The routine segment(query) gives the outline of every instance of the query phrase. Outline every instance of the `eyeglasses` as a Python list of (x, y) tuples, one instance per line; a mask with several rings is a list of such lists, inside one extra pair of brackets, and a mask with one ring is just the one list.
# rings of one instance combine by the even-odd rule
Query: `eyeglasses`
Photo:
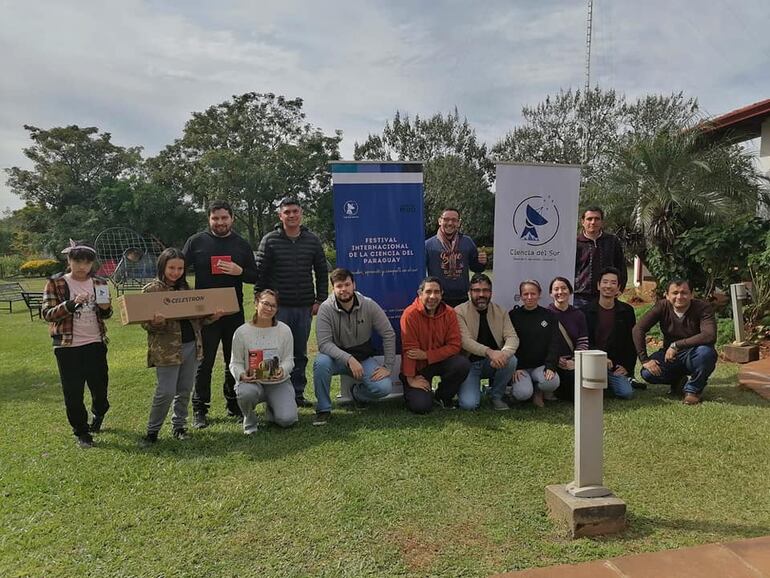
[(262, 300), (264, 301), (259, 301), (259, 304), (266, 308), (275, 310), (276, 308), (277, 310), (277, 304)]

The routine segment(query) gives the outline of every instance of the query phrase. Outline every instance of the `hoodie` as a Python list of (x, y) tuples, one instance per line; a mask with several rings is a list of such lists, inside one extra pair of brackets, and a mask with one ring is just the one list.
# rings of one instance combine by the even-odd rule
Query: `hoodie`
[[(434, 316), (429, 316), (418, 296), (404, 311), (400, 321), (402, 345), (402, 357), (401, 370), (405, 377), (414, 377), (418, 372), (427, 366), (442, 361), (461, 352), (461, 336), (456, 312), (442, 301), (438, 306)], [(412, 349), (420, 349), (427, 352), (427, 360), (414, 360), (407, 357), (406, 352)]]
[(345, 364), (354, 354), (351, 350), (363, 351), (368, 348), (373, 354), (373, 349), (370, 343), (373, 329), (382, 337), (384, 356), (384, 367), (391, 369), (395, 361), (395, 349), (396, 341), (395, 332), (382, 308), (373, 300), (355, 291), (353, 308), (348, 312), (340, 306), (333, 293), (319, 306), (316, 322), (316, 335), (319, 352)]

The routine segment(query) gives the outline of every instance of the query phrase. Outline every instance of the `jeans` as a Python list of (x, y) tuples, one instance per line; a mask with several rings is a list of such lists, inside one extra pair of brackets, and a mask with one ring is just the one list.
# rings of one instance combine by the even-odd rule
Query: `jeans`
[[(314, 390), (317, 401), (316, 412), (327, 412), (331, 410), (330, 388), (332, 376), (343, 374), (353, 376), (348, 365), (325, 354), (319, 352), (314, 360), (313, 371)], [(371, 376), (375, 370), (381, 366), (375, 358), (368, 358), (360, 362), (363, 368), (363, 378), (351, 388), (351, 394), (355, 400), (366, 402), (378, 400), (389, 395), (392, 389), (392, 382), (390, 376), (376, 381), (372, 380)]]
[(290, 377), (295, 393), (296, 401), (304, 400), (304, 393), (307, 382), (306, 373), (307, 359), (307, 344), (310, 334), (312, 319), (312, 310), (311, 306), (303, 307), (292, 307), (280, 306), (276, 315), (276, 319), (288, 325), (292, 333), (293, 342), (294, 367)]
[(665, 350), (661, 349), (651, 355), (650, 359), (656, 360), (661, 368), (661, 375), (655, 376), (642, 366), (640, 373), (643, 379), (652, 384), (667, 384), (672, 385), (683, 377), (690, 376), (683, 388), (683, 392), (700, 395), (707, 384), (708, 379), (716, 367), (717, 354), (713, 346), (703, 345), (677, 351), (675, 360), (671, 362), (665, 362)]
[(196, 358), (196, 341), (181, 344), (182, 361), (181, 365), (161, 366), (156, 367), (157, 384), (151, 407), (147, 429), (148, 433), (158, 433), (163, 425), (169, 409), (173, 405), (172, 426), (174, 430), (184, 429), (186, 425), (190, 395), (193, 388), (194, 377), (198, 362)]
[(207, 414), (211, 401), (211, 381), (212, 371), (219, 345), (221, 340), (225, 370), (224, 374), (223, 393), (226, 403), (227, 409), (233, 413), (239, 412), (236, 396), (234, 389), (235, 379), (229, 370), (233, 334), (237, 328), (244, 324), (244, 315), (242, 311), (234, 314), (225, 316), (213, 323), (202, 326), (201, 330), (203, 346), (203, 358), (198, 366), (192, 400), (193, 412)]
[[(441, 381), (435, 392), (435, 397), (441, 400), (445, 405), (449, 406), (457, 393), (462, 383), (467, 377), (470, 367), (470, 360), (462, 354), (456, 354), (442, 361), (426, 366), (418, 372), (430, 383), (435, 376), (440, 376)], [(429, 413), (433, 408), (434, 396), (432, 390), (428, 391), (418, 388), (410, 387), (406, 377), (402, 375), (402, 380), (405, 404), (410, 411), (420, 414)]]
[(490, 383), (490, 398), (501, 400), (508, 385), (511, 381), (517, 366), (517, 359), (515, 355), (511, 355), (506, 366), (499, 369), (492, 368), (490, 360), (486, 358), (470, 363), (470, 369), (467, 377), (461, 385), (458, 395), (460, 408), (466, 410), (474, 410), (479, 407), (481, 398), (481, 379), (488, 378)]
[(535, 368), (521, 369), (525, 372), (523, 376), (513, 382), (512, 392), (514, 397), (517, 401), (525, 401), (533, 396), (535, 385), (541, 392), (553, 392), (559, 387), (560, 381), (558, 373), (554, 372), (554, 377), (550, 380), (546, 380), (544, 374), (545, 366), (540, 366)]
[(630, 376), (624, 376), (616, 375), (608, 371), (608, 387), (618, 399), (631, 399), (633, 396), (633, 388), (630, 380)]

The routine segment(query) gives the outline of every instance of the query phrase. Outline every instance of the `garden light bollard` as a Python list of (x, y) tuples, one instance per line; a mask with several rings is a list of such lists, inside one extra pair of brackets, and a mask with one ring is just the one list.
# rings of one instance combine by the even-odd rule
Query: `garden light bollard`
[(735, 340), (733, 342), (734, 345), (747, 345), (745, 327), (743, 317), (743, 305), (748, 300), (749, 296), (745, 283), (730, 284), (730, 290), (734, 327)]
[(588, 498), (607, 496), (611, 494), (610, 490), (603, 486), (603, 399), (604, 391), (607, 387), (607, 356), (605, 352), (597, 350), (575, 351), (575, 480), (565, 487), (569, 493), (575, 497)]

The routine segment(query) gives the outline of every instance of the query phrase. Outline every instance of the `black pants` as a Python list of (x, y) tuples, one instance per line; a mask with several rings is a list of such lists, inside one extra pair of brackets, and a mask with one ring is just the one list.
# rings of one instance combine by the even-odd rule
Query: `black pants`
[[(441, 380), (435, 394), (437, 398), (448, 404), (456, 396), (470, 369), (470, 360), (462, 354), (458, 354), (436, 363), (430, 364), (418, 372), (430, 382), (435, 376), (439, 376)], [(409, 386), (404, 375), (402, 381), (406, 406), (410, 411), (420, 414), (429, 413), (433, 407), (433, 393), (419, 388), (414, 388)]]
[(558, 399), (565, 401), (574, 401), (575, 379), (575, 371), (558, 368), (557, 370), (560, 380), (560, 384), (554, 393)]
[(237, 397), (234, 390), (235, 380), (229, 370), (233, 334), (237, 328), (244, 324), (244, 315), (242, 311), (234, 314), (225, 316), (213, 323), (202, 327), (203, 357), (197, 370), (192, 398), (193, 412), (207, 414), (211, 401), (211, 375), (219, 345), (221, 340), (225, 370), (224, 375), (223, 392), (226, 403), (227, 409), (234, 413), (240, 412), (237, 402)]
[(88, 414), (84, 402), (84, 387), (86, 383), (91, 394), (91, 411), (96, 416), (104, 416), (109, 409), (108, 394), (108, 380), (107, 347), (102, 342), (72, 347), (59, 347), (54, 349), (61, 381), (67, 417), (75, 436), (81, 436), (89, 433)]

